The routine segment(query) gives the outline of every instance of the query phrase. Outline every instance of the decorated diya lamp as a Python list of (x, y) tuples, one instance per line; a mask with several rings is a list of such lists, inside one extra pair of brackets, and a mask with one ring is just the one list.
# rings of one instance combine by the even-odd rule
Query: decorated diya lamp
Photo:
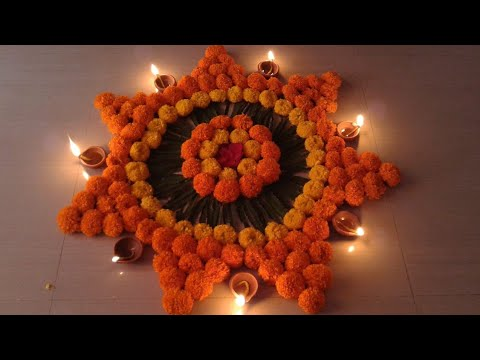
[(364, 122), (364, 118), (363, 115), (358, 115), (356, 119), (356, 121), (352, 122), (348, 121), (344, 121), (338, 124), (337, 127), (337, 132), (339, 136), (345, 140), (349, 141), (353, 140), (358, 137), (360, 133), (360, 129)]
[(345, 211), (341, 211), (336, 214), (332, 220), (332, 223), (336, 231), (342, 235), (347, 236), (364, 236), (364, 229), (360, 226), (360, 222), (357, 216), (351, 212)]
[(245, 272), (240, 272), (231, 277), (229, 284), (229, 288), (235, 297), (235, 302), (238, 306), (242, 306), (246, 303), (250, 301), (256, 293), (258, 289), (258, 282), (256, 278), (252, 274)]
[(154, 84), (156, 88), (159, 92), (163, 92), (164, 91), (166, 87), (176, 85), (176, 79), (171, 75), (160, 75), (158, 69), (155, 65), (151, 64), (151, 71), (156, 77), (154, 81)]
[(72, 139), (68, 136), (69, 138), (71, 151), (75, 156), (79, 158), (82, 165), (92, 168), (97, 168), (105, 166), (106, 162), (106, 151), (102, 147), (96, 146), (92, 146), (86, 149), (85, 151), (81, 152), (79, 147), (74, 143)]
[(272, 51), (269, 51), (268, 56), (269, 61), (263, 61), (258, 64), (258, 70), (265, 78), (269, 79), (270, 77), (274, 77), (278, 75), (279, 71), (279, 65), (274, 62), (274, 56)]
[(125, 237), (117, 241), (114, 247), (114, 255), (112, 258), (112, 262), (117, 263), (128, 263), (133, 262), (139, 259), (143, 252), (143, 246), (141, 242), (137, 239), (133, 237)]

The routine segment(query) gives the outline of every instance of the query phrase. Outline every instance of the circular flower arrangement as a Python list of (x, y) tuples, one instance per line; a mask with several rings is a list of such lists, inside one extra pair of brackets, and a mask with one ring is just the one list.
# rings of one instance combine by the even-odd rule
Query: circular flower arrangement
[(191, 74), (182, 78), (176, 86), (169, 86), (161, 93), (145, 94), (140, 92), (131, 98), (102, 92), (95, 99), (94, 104), (113, 136), (109, 144), (108, 166), (101, 176), (90, 176), (85, 189), (74, 196), (71, 204), (58, 212), (57, 222), (61, 231), (68, 234), (79, 232), (91, 237), (103, 233), (111, 237), (120, 236), (124, 231), (134, 233), (138, 239), (155, 250), (153, 266), (159, 277), (159, 284), (163, 292), (162, 305), (168, 314), (187, 314), (193, 311), (195, 301), (201, 301), (211, 294), (214, 285), (228, 279), (232, 270), (244, 266), (256, 270), (266, 285), (274, 286), (282, 298), (298, 300), (299, 307), (308, 313), (320, 312), (325, 305), (325, 293), (332, 283), (332, 273), (329, 267), (333, 252), (329, 243), (330, 221), (341, 206), (360, 206), (365, 200), (380, 199), (388, 187), (398, 186), (401, 172), (393, 163), (382, 163), (376, 154), (369, 152), (359, 154), (336, 135), (336, 125), (327, 117), (336, 112), (340, 77), (334, 72), (308, 76), (292, 75), (284, 86), (277, 78), (266, 79), (256, 72), (245, 77), (243, 67), (235, 63), (223, 46), (210, 46)]

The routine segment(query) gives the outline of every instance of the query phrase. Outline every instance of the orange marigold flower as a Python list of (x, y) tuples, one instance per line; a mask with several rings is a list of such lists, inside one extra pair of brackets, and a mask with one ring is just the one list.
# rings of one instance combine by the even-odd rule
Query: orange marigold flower
[(367, 171), (362, 165), (358, 164), (351, 164), (353, 165), (349, 165), (346, 169), (348, 175), (350, 179), (357, 179), (361, 181), (363, 181), (363, 177), (367, 174)]
[(214, 191), (215, 187), (215, 178), (212, 176), (208, 174), (204, 173), (200, 173), (193, 178), (193, 186), (196, 192), (202, 197), (204, 197), (209, 195)]
[(103, 222), (103, 231), (106, 236), (113, 237), (118, 237), (123, 231), (123, 222), (121, 217), (119, 213), (109, 213), (105, 215)]
[(380, 169), (379, 173), (382, 178), (388, 185), (388, 186), (393, 187), (397, 186), (400, 182), (401, 178), (400, 170), (392, 163), (383, 163), (380, 168)]
[(230, 269), (225, 262), (218, 258), (210, 258), (205, 265), (205, 271), (208, 277), (215, 283), (221, 283), (229, 277), (230, 273)]
[(349, 180), (346, 170), (341, 167), (334, 167), (334, 168), (330, 170), (328, 180), (329, 184), (338, 186), (343, 189), (348, 182)]
[(130, 207), (122, 212), (122, 216), (124, 224), (125, 230), (128, 232), (135, 233), (137, 229), (138, 225), (142, 220), (147, 219), (149, 215), (147, 211), (139, 206), (135, 205)]
[(144, 133), (145, 129), (145, 124), (139, 123), (129, 123), (124, 127), (120, 133), (121, 137), (122, 137), (127, 140), (134, 141), (140, 140), (142, 137)]
[(98, 197), (97, 201), (96, 206), (97, 209), (104, 214), (112, 213), (115, 212), (116, 206), (116, 202), (114, 199), (107, 195), (103, 195)]
[(68, 234), (80, 231), (81, 212), (74, 206), (67, 206), (60, 210), (57, 216), (57, 224), (59, 228), (63, 233)]
[(363, 182), (366, 194), (369, 200), (377, 200), (381, 198), (386, 191), (386, 187), (383, 182), (382, 177), (377, 173), (373, 172), (369, 172), (363, 177)]
[(327, 143), (326, 146), (326, 150), (329, 151), (336, 151), (341, 154), (345, 148), (345, 140), (338, 136), (333, 136), (329, 138)]
[(376, 153), (370, 152), (366, 152), (362, 153), (359, 158), (359, 163), (368, 171), (376, 172), (379, 171), (381, 164), (382, 164), (380, 159)]
[(208, 236), (201, 239), (198, 243), (196, 251), (199, 257), (205, 262), (212, 258), (220, 258), (222, 251), (222, 244), (213, 238), (213, 236)]
[(146, 105), (141, 105), (139, 106), (138, 106), (134, 109), (132, 117), (134, 122), (143, 124), (146, 126), (152, 119), (153, 121), (154, 114), (153, 110), (149, 107)]
[(267, 85), (268, 89), (272, 91), (278, 96), (280, 96), (282, 93), (282, 87), (283, 85), (279, 79), (275, 77), (271, 77), (271, 78), (267, 80)]
[(257, 175), (250, 174), (246, 174), (240, 178), (239, 184), (240, 186), (240, 190), (242, 195), (248, 198), (254, 198), (258, 196), (262, 190), (263, 186), (263, 181), (261, 177)]
[(319, 97), (316, 101), (316, 105), (326, 110), (327, 107), (330, 101), (324, 97), (323, 96), (319, 96)]
[(118, 157), (128, 157), (130, 149), (132, 142), (123, 138), (124, 137), (118, 136), (114, 136), (109, 142), (108, 146), (112, 154)]
[(169, 105), (174, 106), (179, 101), (185, 98), (185, 95), (182, 89), (177, 86), (167, 86), (163, 92), (163, 95)]
[(305, 312), (309, 314), (313, 314), (318, 313), (324, 308), (325, 304), (325, 297), (324, 293), (320, 290), (316, 288), (306, 288), (300, 295), (298, 299), (298, 304), (301, 309)]
[(286, 270), (291, 271), (302, 273), (305, 268), (309, 265), (310, 265), (310, 258), (308, 254), (305, 252), (296, 250), (291, 252), (290, 252), (285, 261), (285, 266)]
[(316, 288), (321, 289), (319, 290), (324, 290), (330, 287), (332, 282), (332, 273), (329, 267), (323, 264), (312, 264), (303, 270), (303, 275), (309, 287)]
[(208, 276), (204, 270), (198, 270), (200, 271), (193, 272), (188, 275), (185, 284), (185, 290), (191, 294), (193, 299), (201, 301), (207, 297), (212, 293), (213, 289), (213, 283), (212, 279)]
[(159, 273), (159, 283), (162, 290), (165, 291), (171, 290), (180, 289), (184, 286), (186, 278), (186, 274), (182, 271), (176, 267), (167, 267)]
[(235, 85), (243, 89), (247, 88), (248, 86), (247, 78), (242, 74), (238, 73), (233, 73), (231, 74), (230, 74)]
[(185, 159), (186, 160), (191, 158), (195, 158), (198, 154), (200, 150), (201, 146), (201, 141), (194, 139), (187, 139), (181, 146), (181, 158)]
[(219, 61), (228, 65), (234, 64), (234, 60), (231, 56), (226, 53), (222, 53), (224, 54), (219, 54), (217, 57), (218, 61)]
[(309, 113), (309, 112), (312, 108), (313, 110), (314, 104), (307, 95), (297, 95), (294, 100), (296, 107), (302, 109), (305, 113)]
[(167, 102), (167, 100), (162, 93), (153, 93), (146, 97), (146, 105), (155, 113), (157, 113), (161, 106), (165, 105)]
[(310, 217), (305, 220), (303, 227), (303, 231), (306, 235), (310, 237), (310, 239), (314, 241), (319, 239), (322, 240), (327, 239), (329, 235), (329, 227), (327, 221), (316, 217)]
[(300, 231), (296, 230), (290, 231), (283, 240), (287, 247), (290, 251), (307, 251), (311, 243), (311, 240), (305, 234)]
[(203, 270), (203, 265), (202, 261), (198, 255), (192, 253), (188, 253), (181, 256), (178, 262), (178, 267), (187, 274), (193, 272), (200, 270)]
[(206, 92), (208, 93), (213, 90), (216, 89), (216, 78), (210, 74), (208, 73), (203, 73), (205, 74), (200, 74), (198, 77), (198, 83), (201, 90)]
[(95, 209), (91, 209), (84, 213), (80, 223), (80, 229), (82, 233), (89, 237), (92, 237), (102, 232), (103, 226), (104, 215), (100, 211)]
[(204, 123), (200, 124), (193, 130), (191, 134), (191, 138), (200, 141), (210, 140), (212, 139), (214, 135), (215, 129), (212, 125)]
[(341, 157), (343, 165), (347, 169), (350, 165), (358, 163), (358, 157), (357, 153), (355, 149), (351, 147), (345, 147), (341, 153)]
[(185, 315), (190, 314), (193, 308), (194, 301), (190, 293), (184, 290), (167, 290), (163, 297), (162, 302), (163, 307), (168, 314), (173, 315)]
[(345, 197), (345, 194), (343, 189), (337, 186), (330, 185), (326, 187), (325, 187), (323, 191), (323, 195), (322, 200), (330, 201), (334, 203), (338, 206), (342, 205), (344, 201)]
[(228, 91), (229, 88), (233, 86), (233, 82), (231, 78), (227, 75), (223, 73), (220, 73), (216, 78), (216, 86), (220, 89), (226, 91)]
[(244, 73), (244, 69), (241, 65), (237, 64), (230, 64), (228, 67), (228, 75), (232, 76), (236, 74), (237, 75), (243, 75)]
[(177, 235), (176, 231), (172, 228), (168, 227), (160, 227), (155, 229), (152, 235), (152, 247), (155, 252), (159, 253), (166, 250), (170, 251), (172, 247), (173, 242)]
[(269, 285), (275, 285), (278, 278), (284, 271), (283, 264), (276, 260), (264, 260), (260, 265), (258, 269), (258, 273), (265, 283)]
[(259, 161), (256, 168), (256, 172), (258, 176), (260, 176), (265, 184), (271, 184), (275, 182), (279, 179), (281, 173), (280, 166), (277, 161), (271, 158), (266, 158)]
[(335, 88), (339, 88), (341, 86), (342, 82), (342, 80), (338, 73), (332, 71), (328, 71), (321, 75), (321, 79), (327, 83), (331, 85)]
[(270, 130), (266, 127), (262, 125), (255, 125), (250, 128), (249, 133), (250, 137), (255, 140), (262, 144), (266, 141), (271, 141), (272, 139), (272, 134)]
[(275, 239), (273, 239), (268, 242), (264, 249), (269, 259), (277, 260), (278, 261), (282, 263), (285, 262), (286, 258), (287, 257), (289, 252), (287, 247), (283, 240)]
[(309, 249), (309, 253), (310, 257), (312, 263), (328, 265), (331, 260), (333, 256), (333, 249), (330, 243), (322, 240), (319, 240), (312, 243)]
[(345, 189), (345, 199), (349, 205), (354, 206), (360, 206), (363, 202), (365, 198), (365, 189), (363, 184), (361, 180), (357, 179), (353, 179), (346, 184)]
[(186, 97), (189, 98), (196, 92), (200, 91), (200, 88), (195, 78), (187, 75), (188, 76), (183, 76), (178, 83), (178, 88), (180, 88), (183, 92)]
[(222, 63), (216, 63), (211, 65), (210, 65), (208, 70), (210, 74), (216, 77), (221, 74), (226, 74), (227, 72), (228, 67), (226, 64)]
[(319, 91), (315, 89), (309, 88), (308, 88), (302, 92), (302, 95), (308, 96), (313, 102), (316, 102), (319, 98), (321, 96)]
[(208, 71), (209, 66), (215, 63), (215, 58), (203, 57), (205, 58), (200, 59), (197, 65), (199, 69), (200, 68), (203, 69), (206, 71)]
[(146, 103), (146, 97), (147, 97), (145, 93), (141, 92), (137, 92), (132, 99), (131, 99), (133, 103), (137, 106), (141, 105), (145, 105)]
[(133, 111), (136, 105), (133, 101), (129, 100), (130, 101), (127, 101), (123, 104), (122, 105), (120, 109), (120, 114), (123, 115), (127, 116), (127, 118), (129, 118), (133, 116)]
[(205, 57), (209, 58), (214, 57), (218, 57), (218, 56), (223, 54), (227, 54), (227, 52), (224, 46), (222, 45), (210, 45), (212, 46), (208, 46), (205, 51)]
[(247, 131), (253, 126), (253, 120), (247, 115), (243, 114), (239, 114), (239, 115), (234, 116), (232, 120), (232, 126), (237, 129), (241, 129)]
[(114, 107), (112, 106), (114, 105), (108, 105), (102, 109), (100, 114), (101, 116), (102, 121), (106, 124), (109, 122), (112, 116), (116, 115), (116, 112)]
[(229, 267), (234, 268), (238, 268), (242, 266), (243, 264), (244, 251), (242, 247), (240, 245), (236, 244), (228, 244), (223, 247), (223, 248), (221, 252), (221, 258)]
[(118, 165), (125, 166), (130, 160), (128, 156), (129, 155), (123, 155), (120, 157), (114, 155), (114, 154), (111, 153), (107, 155), (106, 162), (107, 166)]
[(108, 121), (107, 124), (108, 129), (111, 133), (116, 135), (120, 134), (122, 130), (128, 123), (128, 118), (126, 115), (122, 114), (117, 114), (119, 115), (112, 115)]
[(279, 295), (286, 299), (298, 299), (299, 296), (305, 288), (305, 281), (303, 277), (300, 273), (292, 271), (287, 271), (278, 277), (276, 284), (276, 288)]
[(264, 141), (261, 146), (261, 156), (265, 159), (270, 158), (278, 162), (280, 158), (281, 154), (281, 151), (279, 147), (272, 141)]
[(327, 83), (323, 83), (320, 89), (321, 96), (322, 94), (326, 99), (330, 101), (334, 101), (337, 100), (338, 94), (338, 92), (336, 88), (331, 85)]
[(199, 160), (194, 158), (188, 158), (190, 159), (185, 160), (182, 165), (182, 175), (186, 178), (194, 178), (195, 176), (201, 172), (201, 164)]
[(335, 124), (334, 124), (331, 120), (327, 119), (326, 120), (318, 122), (317, 125), (317, 132), (322, 138), (326, 143), (330, 138), (336, 134), (337, 128)]
[(284, 85), (282, 88), (282, 92), (286, 100), (291, 101), (289, 102), (294, 103), (295, 101), (296, 96), (300, 95), (299, 94), (299, 93), (295, 88), (294, 86), (290, 85)]
[(211, 119), (209, 123), (213, 128), (218, 129), (227, 129), (231, 124), (231, 118), (225, 115), (218, 115)]
[(112, 105), (118, 113), (119, 112), (123, 104), (130, 100), (128, 96), (119, 95), (121, 96), (116, 96), (114, 101), (112, 104)]
[(261, 92), (267, 89), (267, 81), (264, 76), (257, 72), (255, 72), (250, 74), (247, 78), (247, 82), (249, 87), (259, 92)]
[(323, 80), (320, 79), (320, 78), (313, 74), (311, 74), (306, 77), (309, 87), (314, 88), (312, 89), (320, 90), (321, 85), (323, 84)]
[(341, 155), (336, 151), (328, 151), (325, 157), (325, 167), (330, 170), (336, 167), (341, 167), (342, 165)]
[(331, 201), (326, 199), (323, 199), (318, 201), (314, 204), (313, 211), (313, 216), (322, 219), (327, 220), (331, 220), (336, 213), (337, 211), (337, 207), (334, 202)]
[(143, 219), (143, 220), (139, 222), (136, 231), (135, 235), (143, 244), (147, 245), (151, 245), (152, 243), (152, 236), (154, 231), (159, 228), (159, 224), (154, 221), (155, 220), (149, 219)]
[(127, 209), (138, 204), (137, 202), (137, 198), (133, 195), (130, 193), (122, 193), (116, 197), (116, 209), (120, 212), (122, 212)]
[(245, 265), (247, 267), (254, 270), (257, 270), (260, 265), (263, 261), (267, 259), (267, 256), (262, 246), (253, 244), (246, 247), (244, 259)]
[(114, 199), (116, 199), (119, 195), (126, 194), (130, 194), (131, 190), (130, 186), (127, 182), (123, 181), (115, 181), (109, 186), (108, 191), (108, 195), (109, 195)]
[(180, 257), (185, 254), (190, 253), (196, 253), (197, 243), (197, 242), (191, 235), (184, 233), (179, 235), (174, 239), (174, 240), (172, 244), (172, 250), (175, 255), (179, 257)]
[(107, 92), (103, 92), (105, 93), (101, 93), (96, 96), (94, 102), (94, 106), (95, 108), (100, 110), (105, 107), (109, 105), (112, 105), (115, 99), (115, 95), (111, 93)]
[(86, 191), (80, 191), (73, 197), (72, 201), (72, 205), (82, 213), (86, 212), (88, 210), (95, 208), (95, 196), (93, 193)]
[(327, 103), (326, 110), (329, 113), (335, 113), (337, 110), (338, 106), (336, 102), (334, 101), (330, 101)]
[(298, 74), (293, 74), (295, 75), (290, 76), (288, 80), (288, 84), (293, 86), (299, 91), (303, 91), (309, 86), (308, 81), (307, 79), (303, 77)]
[(119, 165), (114, 165), (108, 167), (103, 171), (102, 176), (112, 182), (119, 181), (126, 181), (127, 178), (126, 173), (124, 167), (123, 167)]
[(92, 176), (87, 180), (85, 189), (89, 192), (96, 196), (105, 195), (106, 195), (108, 191), (108, 187), (109, 187), (111, 183), (108, 179), (101, 176)]
[(240, 189), (238, 181), (235, 179), (231, 179), (229, 180), (220, 180), (216, 185), (214, 191), (214, 195), (215, 199), (222, 203), (230, 203), (236, 201), (240, 195)]
[(200, 67), (198, 67), (191, 71), (191, 76), (198, 81), (198, 77), (203, 74), (208, 73), (208, 67), (204, 68)]

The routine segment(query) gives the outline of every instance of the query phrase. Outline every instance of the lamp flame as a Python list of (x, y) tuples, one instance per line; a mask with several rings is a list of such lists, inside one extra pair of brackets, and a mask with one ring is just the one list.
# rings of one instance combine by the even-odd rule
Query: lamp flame
[(158, 68), (153, 64), (151, 64), (151, 71), (154, 76), (158, 76), (159, 72)]
[(354, 251), (355, 250), (355, 246), (354, 245), (350, 245), (352, 246), (349, 246), (348, 251), (350, 253)]
[(245, 297), (243, 295), (240, 295), (236, 296), (235, 302), (237, 306), (242, 307), (244, 306), (246, 301), (245, 302)]
[(358, 227), (356, 230), (357, 235), (359, 236), (363, 236), (365, 233), (364, 229), (362, 227)]
[(359, 114), (358, 116), (357, 114), (356, 121), (356, 125), (359, 127), (363, 126), (364, 122), (364, 118), (363, 115)]
[(268, 57), (269, 61), (272, 61), (272, 63), (275, 59), (273, 51), (269, 51), (268, 53)]
[(77, 144), (74, 143), (72, 139), (71, 139), (69, 135), (67, 135), (69, 139), (70, 145), (70, 149), (74, 156), (78, 157), (81, 153), (80, 149)]
[(112, 262), (116, 263), (120, 258), (121, 257), (115, 256), (112, 257)]
[(88, 180), (89, 178), (89, 174), (84, 170), (83, 169), (82, 174), (85, 180)]

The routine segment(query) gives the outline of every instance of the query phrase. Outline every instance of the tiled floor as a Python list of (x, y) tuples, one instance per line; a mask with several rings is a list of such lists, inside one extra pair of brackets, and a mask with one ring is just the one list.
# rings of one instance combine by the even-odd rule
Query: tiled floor
[[(327, 295), (326, 314), (480, 314), (480, 235), (477, 211), (480, 195), (478, 133), (480, 129), (478, 113), (480, 78), (480, 46), (274, 46), (274, 50), (283, 75), (319, 73), (332, 68), (345, 78), (334, 120), (352, 119), (357, 113), (364, 113), (366, 120), (358, 146), (360, 151), (369, 150), (378, 152), (382, 159), (396, 162), (404, 173), (403, 183), (378, 202), (368, 202), (357, 211), (367, 232), (365, 237), (352, 241), (336, 237), (332, 240), (335, 250), (333, 266), (335, 285)], [(0, 314), (163, 314), (156, 274), (151, 269), (151, 251), (138, 263), (120, 266), (110, 262), (114, 240), (102, 237), (91, 239), (78, 235), (65, 237), (56, 229), (55, 216), (59, 209), (69, 203), (71, 195), (85, 186), (81, 167), (68, 151), (67, 132), (82, 147), (95, 144), (106, 145), (110, 137), (92, 104), (95, 95), (102, 90), (131, 95), (138, 91), (152, 92), (153, 86), (149, 66), (153, 62), (164, 72), (173, 74), (177, 79), (189, 72), (202, 55), (204, 46), (3, 46), (0, 50), (0, 169), (0, 212), (2, 223), (0, 230)], [(244, 314), (303, 314), (295, 302), (281, 299), (273, 289), (262, 287), (254, 301), (243, 310)], [(194, 314), (237, 314), (226, 284), (220, 284), (209, 299), (195, 305)], [(271, 47), (266, 46), (226, 46), (239, 62), (252, 72)], [(45, 283), (53, 283), (54, 289), (46, 290)], [(100, 171), (88, 170), (91, 175)]]

